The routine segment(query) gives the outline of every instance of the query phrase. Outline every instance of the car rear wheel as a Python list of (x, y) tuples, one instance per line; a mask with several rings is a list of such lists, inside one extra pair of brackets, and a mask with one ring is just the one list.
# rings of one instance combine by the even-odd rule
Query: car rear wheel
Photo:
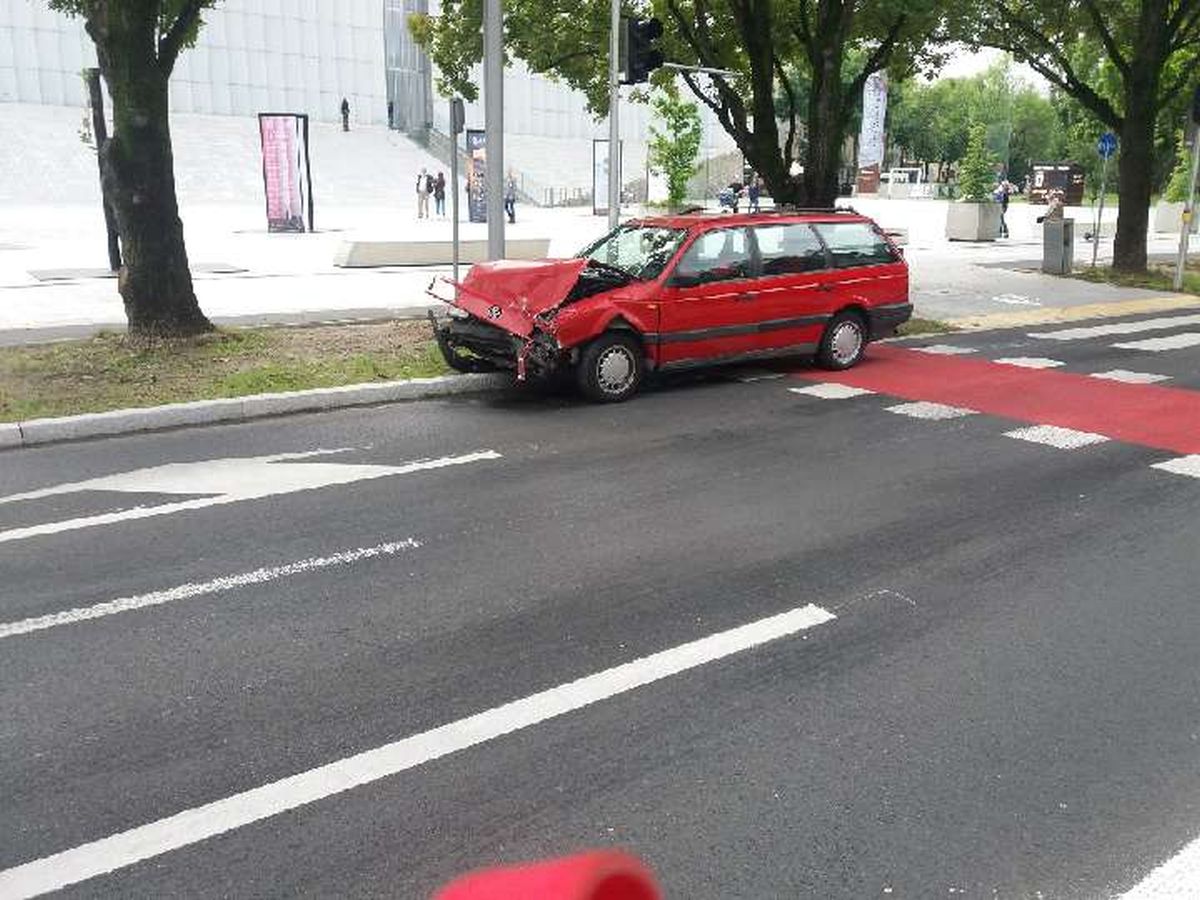
[(824, 368), (835, 370), (847, 369), (859, 362), (864, 354), (867, 341), (864, 321), (857, 312), (845, 311), (837, 315), (831, 320), (822, 337), (817, 355), (818, 363)]
[(627, 333), (612, 331), (603, 334), (588, 344), (581, 354), (576, 370), (577, 380), (581, 391), (587, 398), (597, 402), (619, 402), (627, 399), (637, 391), (642, 380), (644, 367), (642, 350), (636, 338)]

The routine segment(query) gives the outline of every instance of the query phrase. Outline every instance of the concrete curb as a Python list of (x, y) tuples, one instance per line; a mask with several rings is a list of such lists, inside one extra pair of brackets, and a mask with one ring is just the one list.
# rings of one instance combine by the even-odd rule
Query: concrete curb
[(154, 407), (125, 409), (100, 413), (0, 424), (0, 448), (18, 447), (104, 436), (111, 436), (186, 426), (244, 421), (272, 416), (493, 391), (512, 387), (512, 376), (501, 374), (465, 374), (379, 383), (366, 383), (330, 388), (171, 404)]

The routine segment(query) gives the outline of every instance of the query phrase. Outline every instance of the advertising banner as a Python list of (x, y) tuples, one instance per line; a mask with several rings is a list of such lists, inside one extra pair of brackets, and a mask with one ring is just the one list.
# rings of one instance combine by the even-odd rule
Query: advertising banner
[(858, 167), (862, 169), (874, 166), (881, 166), (884, 160), (885, 142), (885, 125), (888, 85), (886, 72), (876, 72), (868, 76), (863, 88), (862, 120), (859, 140)]
[(466, 183), (469, 221), (475, 223), (483, 223), (487, 221), (487, 202), (486, 179), (487, 162), (486, 157), (486, 132), (482, 130), (466, 129), (466, 148), (468, 160), (466, 174)]
[(264, 186), (269, 232), (304, 232), (313, 230), (313, 208), (311, 190), (311, 173), (308, 151), (308, 116), (303, 114), (259, 113), (259, 120)]

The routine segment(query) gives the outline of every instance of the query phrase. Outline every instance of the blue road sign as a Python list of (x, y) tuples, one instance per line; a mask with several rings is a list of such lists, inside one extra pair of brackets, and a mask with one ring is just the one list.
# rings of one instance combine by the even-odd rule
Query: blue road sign
[(1100, 137), (1097, 144), (1097, 151), (1100, 157), (1107, 160), (1113, 156), (1116, 151), (1118, 144), (1117, 137), (1111, 132), (1105, 132)]

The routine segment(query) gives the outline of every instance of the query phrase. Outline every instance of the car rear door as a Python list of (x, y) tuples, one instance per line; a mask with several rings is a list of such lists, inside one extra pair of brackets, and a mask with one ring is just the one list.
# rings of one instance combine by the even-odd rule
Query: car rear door
[(682, 365), (744, 355), (757, 349), (759, 337), (758, 322), (762, 315), (755, 302), (758, 286), (755, 278), (756, 266), (750, 235), (745, 227), (707, 229), (699, 234), (683, 252), (667, 279), (661, 296), (658, 358), (660, 366)]
[(838, 308), (854, 305), (864, 308), (870, 317), (877, 310), (900, 307), (908, 303), (908, 269), (902, 258), (873, 223), (868, 220), (818, 222), (813, 226), (829, 250), (831, 264), (836, 273), (834, 289)]
[(760, 319), (759, 349), (764, 351), (793, 349), (797, 352), (810, 352), (816, 349), (822, 332), (836, 305), (834, 293), (840, 274), (832, 269), (825, 246), (806, 221), (782, 221), (754, 226), (753, 233), (758, 256), (760, 276), (756, 286), (756, 304)]

